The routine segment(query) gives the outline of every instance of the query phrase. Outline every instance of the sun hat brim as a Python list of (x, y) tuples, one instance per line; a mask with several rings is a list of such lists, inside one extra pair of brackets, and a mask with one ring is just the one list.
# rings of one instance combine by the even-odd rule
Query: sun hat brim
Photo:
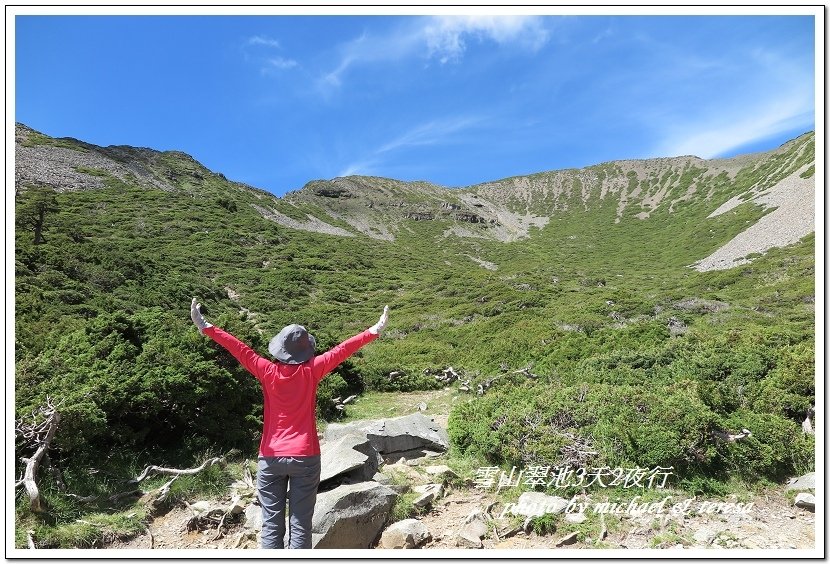
[(312, 359), (315, 355), (316, 342), (313, 336), (301, 325), (293, 324), (283, 328), (279, 333), (270, 340), (268, 349), (270, 353), (277, 361), (288, 364), (302, 364)]

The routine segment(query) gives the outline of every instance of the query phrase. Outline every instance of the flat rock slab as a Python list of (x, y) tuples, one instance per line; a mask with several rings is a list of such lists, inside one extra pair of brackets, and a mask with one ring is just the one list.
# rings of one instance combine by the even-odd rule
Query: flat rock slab
[(426, 466), (424, 470), (428, 475), (438, 477), (444, 480), (450, 480), (460, 478), (452, 469), (445, 465)]
[(324, 436), (326, 441), (336, 440), (345, 435), (358, 433), (368, 438), (374, 448), (380, 453), (386, 455), (392, 453), (427, 449), (445, 451), (449, 448), (449, 439), (446, 431), (436, 424), (434, 419), (421, 413), (415, 413), (410, 415), (388, 419), (356, 421), (344, 424), (331, 423), (326, 429)]
[(555, 545), (558, 547), (569, 545), (573, 544), (577, 542), (578, 532), (573, 532), (558, 540)]

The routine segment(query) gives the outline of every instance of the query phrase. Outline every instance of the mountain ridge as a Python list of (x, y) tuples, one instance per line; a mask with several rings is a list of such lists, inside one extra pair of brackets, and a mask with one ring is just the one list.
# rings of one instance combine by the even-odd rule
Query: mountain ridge
[[(674, 214), (679, 207), (705, 205), (708, 218), (729, 202), (753, 202), (762, 206), (771, 206), (764, 193), (794, 184), (802, 200), (797, 217), (806, 218), (815, 212), (810, 208), (804, 183), (792, 180), (814, 168), (814, 132), (808, 132), (770, 151), (708, 160), (693, 156), (614, 160), (586, 167), (554, 170), (510, 177), (463, 187), (447, 187), (427, 181), (406, 181), (374, 176), (352, 176), (310, 181), (301, 188), (279, 197), (259, 188), (227, 179), (223, 174), (210, 170), (185, 152), (123, 146), (100, 147), (72, 138), (50, 138), (22, 124), (16, 124), (16, 190), (31, 184), (46, 184), (57, 191), (99, 188), (117, 182), (166, 191), (191, 190), (195, 198), (205, 194), (206, 181), (254, 196), (248, 204), (264, 218), (288, 228), (341, 237), (365, 236), (390, 243), (412, 229), (413, 222), (433, 222), (441, 228), (439, 238), (454, 237), (510, 242), (520, 241), (549, 226), (552, 220), (577, 211), (613, 210), (613, 223), (649, 220), (654, 214)], [(773, 237), (761, 253), (781, 240), (788, 244), (815, 229), (813, 224), (783, 238)], [(699, 262), (713, 268), (731, 267), (746, 254)], [(791, 221), (793, 213), (781, 215), (784, 222)]]

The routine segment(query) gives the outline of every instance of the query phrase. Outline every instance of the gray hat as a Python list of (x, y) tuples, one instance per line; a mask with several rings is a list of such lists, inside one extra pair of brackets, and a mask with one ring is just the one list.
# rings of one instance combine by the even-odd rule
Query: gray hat
[(315, 354), (316, 340), (302, 325), (293, 324), (285, 327), (275, 336), (270, 340), (268, 349), (270, 353), (277, 361), (288, 364), (301, 364), (313, 358)]

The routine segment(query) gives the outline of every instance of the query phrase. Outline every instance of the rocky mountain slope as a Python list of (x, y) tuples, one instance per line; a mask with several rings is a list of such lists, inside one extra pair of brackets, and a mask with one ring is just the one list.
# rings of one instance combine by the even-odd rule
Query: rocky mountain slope
[(576, 211), (608, 210), (608, 223), (643, 222), (659, 217), (668, 220), (684, 207), (703, 206), (711, 218), (728, 212), (748, 201), (774, 211), (722, 249), (694, 264), (700, 270), (728, 268), (747, 260), (743, 257), (795, 242), (815, 229), (814, 133), (808, 133), (772, 151), (724, 159), (705, 160), (691, 156), (642, 160), (613, 161), (581, 169), (553, 171), (504, 179), (455, 190), (426, 182), (405, 182), (385, 178), (358, 176), (312, 181), (302, 188), (279, 198), (240, 183), (227, 181), (223, 175), (211, 172), (186, 154), (120, 146), (100, 147), (72, 139), (51, 139), (19, 123), (16, 129), (16, 188), (44, 184), (60, 191), (98, 188), (115, 181), (167, 191), (192, 189), (197, 196), (209, 180), (238, 193), (247, 193), (248, 204), (265, 218), (288, 228), (345, 237), (364, 236), (388, 242), (411, 232), (415, 222), (429, 222), (441, 228), (435, 237), (455, 237), (509, 242), (523, 239)]

